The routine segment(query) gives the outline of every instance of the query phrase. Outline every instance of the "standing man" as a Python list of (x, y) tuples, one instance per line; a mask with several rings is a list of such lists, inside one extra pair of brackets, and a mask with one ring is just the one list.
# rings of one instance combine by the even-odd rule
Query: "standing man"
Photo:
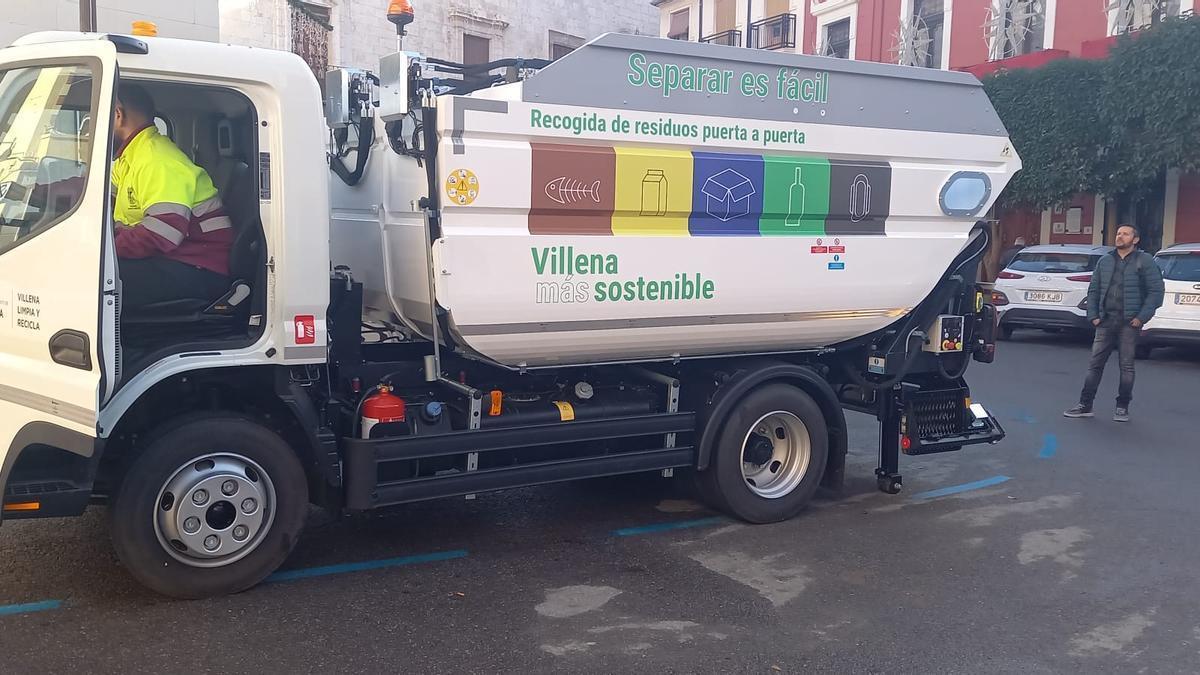
[(1088, 289), (1087, 308), (1088, 318), (1096, 328), (1089, 367), (1079, 404), (1064, 412), (1064, 416), (1072, 418), (1093, 418), (1093, 405), (1106, 363), (1114, 349), (1119, 353), (1120, 379), (1114, 421), (1127, 422), (1135, 377), (1134, 363), (1137, 342), (1142, 326), (1152, 318), (1164, 300), (1164, 284), (1161, 271), (1150, 255), (1137, 249), (1141, 234), (1132, 225), (1124, 224), (1117, 229), (1116, 249), (1098, 262)]
[(1000, 257), (999, 266), (999, 271), (1002, 271), (1010, 265), (1020, 251), (1025, 248), (1025, 240), (1023, 236), (1018, 236), (1014, 241), (1013, 245), (1004, 250)]

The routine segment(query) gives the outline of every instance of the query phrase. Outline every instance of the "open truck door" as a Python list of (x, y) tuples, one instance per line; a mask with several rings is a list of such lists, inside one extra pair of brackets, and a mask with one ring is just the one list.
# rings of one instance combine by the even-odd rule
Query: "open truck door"
[[(0, 485), (4, 485), (3, 518), (79, 514), (88, 502), (95, 462), (98, 409), (117, 382), (117, 282), (110, 221), (109, 174), (112, 145), (110, 125), (117, 74), (117, 48), (103, 38), (19, 46), (0, 50)], [(52, 485), (38, 479), (43, 471), (56, 477)]]

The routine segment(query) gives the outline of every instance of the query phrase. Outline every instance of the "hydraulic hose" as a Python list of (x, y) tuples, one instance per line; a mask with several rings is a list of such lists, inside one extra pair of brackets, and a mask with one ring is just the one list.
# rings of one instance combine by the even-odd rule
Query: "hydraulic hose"
[(370, 118), (363, 118), (357, 126), (358, 132), (358, 142), (356, 153), (355, 167), (353, 171), (349, 170), (341, 158), (335, 155), (330, 155), (329, 162), (331, 170), (348, 186), (353, 186), (358, 184), (364, 174), (369, 156), (371, 146), (374, 140), (374, 120)]
[[(871, 382), (865, 378), (847, 362), (843, 362), (843, 368), (853, 383), (864, 389), (875, 391), (891, 388), (904, 378), (922, 352), (920, 348), (912, 350), (910, 343), (906, 348), (906, 357), (899, 372), (893, 377), (877, 383)], [(913, 336), (919, 336), (924, 339), (924, 332), (915, 330), (909, 333), (908, 341), (911, 343)]]
[(971, 357), (965, 353), (962, 356), (962, 365), (956, 373), (952, 374), (947, 371), (944, 364), (944, 357), (937, 359), (937, 366), (940, 375), (947, 380), (952, 381), (959, 379), (963, 376), (970, 363)]

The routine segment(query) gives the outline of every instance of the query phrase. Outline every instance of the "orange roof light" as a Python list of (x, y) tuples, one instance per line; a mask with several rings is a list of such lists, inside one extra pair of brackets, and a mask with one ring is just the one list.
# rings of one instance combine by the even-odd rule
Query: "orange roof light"
[(155, 37), (158, 33), (156, 24), (152, 22), (140, 20), (132, 22), (132, 35), (146, 37)]
[(387, 16), (388, 20), (396, 25), (398, 31), (402, 30), (405, 26), (413, 21), (415, 17), (414, 11), (411, 4), (408, 0), (391, 0), (388, 7)]

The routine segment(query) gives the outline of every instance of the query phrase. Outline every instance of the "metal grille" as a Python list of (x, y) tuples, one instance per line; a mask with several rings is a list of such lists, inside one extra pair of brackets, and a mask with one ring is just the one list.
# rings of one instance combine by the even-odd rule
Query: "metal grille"
[(113, 382), (117, 385), (121, 385), (123, 370), (123, 351), (121, 345), (121, 340), (122, 328), (121, 319), (122, 301), (120, 291), (113, 295), (115, 304), (114, 311), (115, 320), (114, 325), (115, 354), (114, 373), (112, 373)]
[(77, 488), (70, 483), (63, 481), (9, 485), (6, 489), (6, 496), (15, 497), (24, 497), (36, 495), (42, 495), (60, 492), (71, 492)]
[(910, 435), (920, 439), (941, 438), (962, 434), (966, 430), (965, 409), (964, 404), (966, 393), (965, 389), (957, 389), (917, 392), (911, 395), (909, 410)]

